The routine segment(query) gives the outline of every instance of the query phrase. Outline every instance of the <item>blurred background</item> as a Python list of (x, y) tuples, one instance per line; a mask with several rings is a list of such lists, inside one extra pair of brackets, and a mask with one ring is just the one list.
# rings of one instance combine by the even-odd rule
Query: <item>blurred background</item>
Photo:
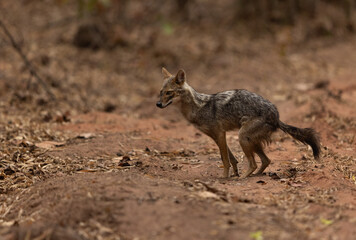
[[(114, 0), (0, 0), (0, 239), (100, 239), (243, 239), (351, 239), (355, 237), (356, 129), (356, 0)], [(265, 175), (242, 179), (221, 179), (221, 161), (216, 144), (185, 121), (173, 104), (162, 110), (155, 106), (163, 79), (162, 66), (174, 74), (180, 69), (185, 69), (188, 83), (198, 91), (207, 93), (244, 88), (266, 97), (278, 107), (282, 121), (300, 127), (312, 127), (321, 135), (322, 159), (315, 162), (306, 146), (293, 140), (280, 131), (273, 136), (274, 143), (265, 149), (272, 161)], [(235, 131), (226, 135), (230, 146), (238, 160), (241, 174), (247, 166)]]
[(295, 84), (325, 83), (337, 73), (338, 65), (353, 64), (335, 51), (329, 55), (336, 60), (331, 65), (325, 56), (318, 56), (317, 51), (341, 44), (354, 44), (356, 0), (223, 0), (219, 1), (207, 0), (149, 0), (145, 1), (127, 0), (18, 0), (0, 2), (0, 18), (35, 70), (55, 96), (55, 100), (51, 100), (39, 81), (29, 73), (26, 64), (13, 47), (7, 35), (0, 28), (0, 97), (3, 105), (10, 105), (18, 109), (37, 113), (33, 117), (45, 121), (64, 121), (68, 116), (79, 112), (98, 111), (115, 112), (143, 117), (157, 114), (154, 104), (162, 82), (161, 67), (164, 66), (174, 74), (180, 67), (186, 70), (189, 83), (198, 90), (211, 93), (229, 88), (248, 88), (276, 101), (288, 99), (298, 94)]

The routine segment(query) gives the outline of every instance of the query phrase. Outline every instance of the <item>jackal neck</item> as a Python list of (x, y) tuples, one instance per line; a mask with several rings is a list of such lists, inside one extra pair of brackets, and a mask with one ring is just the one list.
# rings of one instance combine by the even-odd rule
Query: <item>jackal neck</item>
[(182, 95), (181, 96), (181, 101), (186, 104), (192, 104), (197, 106), (195, 107), (200, 107), (206, 103), (209, 100), (210, 96), (211, 95), (200, 93), (198, 92), (189, 85), (186, 83), (185, 82), (182, 88), (184, 91)]
[(209, 100), (211, 96), (212, 95), (200, 93), (196, 91), (190, 86), (186, 83), (185, 82), (182, 88), (183, 90), (180, 101), (181, 103), (181, 111), (186, 118), (190, 121), (193, 121), (196, 112), (204, 106)]

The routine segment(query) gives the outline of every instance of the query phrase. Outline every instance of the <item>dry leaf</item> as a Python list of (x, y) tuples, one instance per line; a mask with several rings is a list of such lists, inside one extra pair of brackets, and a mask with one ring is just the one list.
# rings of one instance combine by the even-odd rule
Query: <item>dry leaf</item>
[(94, 138), (95, 136), (95, 134), (93, 133), (81, 133), (83, 134), (79, 134), (77, 137), (77, 138), (86, 139)]
[(219, 199), (221, 198), (216, 194), (208, 191), (201, 191), (203, 192), (198, 192), (198, 196), (202, 197), (203, 198)]
[(46, 149), (50, 149), (56, 147), (60, 147), (65, 145), (65, 142), (61, 142), (49, 141), (42, 141), (44, 142), (36, 143), (35, 146), (37, 147)]

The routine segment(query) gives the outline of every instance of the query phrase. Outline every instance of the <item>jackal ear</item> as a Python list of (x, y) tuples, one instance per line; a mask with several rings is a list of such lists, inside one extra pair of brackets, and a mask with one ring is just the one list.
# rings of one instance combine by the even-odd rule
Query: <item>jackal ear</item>
[(171, 77), (172, 75), (172, 74), (168, 72), (168, 70), (163, 67), (162, 68), (162, 73), (165, 78)]
[(175, 83), (179, 85), (183, 85), (185, 81), (186, 77), (185, 71), (181, 69), (182, 70), (179, 70), (175, 78)]

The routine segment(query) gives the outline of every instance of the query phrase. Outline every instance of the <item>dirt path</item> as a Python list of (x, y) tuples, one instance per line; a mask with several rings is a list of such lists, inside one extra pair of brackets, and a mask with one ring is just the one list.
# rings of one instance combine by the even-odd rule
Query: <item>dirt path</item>
[[(54, 126), (58, 131), (69, 132), (73, 137), (62, 146), (51, 148), (47, 155), (55, 158), (81, 162), (81, 167), (69, 176), (61, 173), (13, 195), (12, 199), (8, 204), (9, 211), (3, 215), (4, 222), (18, 221), (19, 226), (12, 227), (4, 239), (23, 238), (27, 236), (49, 236), (53, 239), (80, 239), (84, 238), (123, 239), (222, 239), (239, 238), (243, 239), (263, 237), (267, 239), (349, 239), (355, 235), (356, 197), (355, 179), (346, 174), (355, 172), (355, 144), (338, 139), (340, 133), (331, 131), (338, 121), (347, 121), (342, 116), (356, 116), (350, 100), (355, 102), (355, 88), (339, 79), (337, 87), (346, 89), (340, 100), (328, 95), (338, 90), (333, 81), (327, 89), (310, 90), (308, 94), (313, 101), (324, 97), (323, 112), (310, 113), (307, 106), (296, 107), (288, 122), (296, 123), (307, 114), (316, 114), (319, 118), (311, 123), (321, 134), (324, 148), (320, 162), (313, 160), (309, 149), (281, 133), (274, 135), (275, 143), (268, 147), (268, 154), (273, 160), (265, 175), (240, 180), (221, 178), (221, 164), (217, 149), (213, 142), (183, 121), (169, 121), (160, 117), (142, 119), (98, 112), (75, 116), (70, 123)], [(236, 134), (229, 134), (228, 139), (240, 162), (240, 171), (244, 171), (245, 167)], [(288, 114), (288, 102), (280, 107), (282, 117)], [(343, 131), (354, 134), (356, 129), (346, 129), (341, 132), (343, 137), (349, 136)], [(332, 113), (339, 117), (329, 122)], [(349, 118), (352, 125), (356, 118)]]

